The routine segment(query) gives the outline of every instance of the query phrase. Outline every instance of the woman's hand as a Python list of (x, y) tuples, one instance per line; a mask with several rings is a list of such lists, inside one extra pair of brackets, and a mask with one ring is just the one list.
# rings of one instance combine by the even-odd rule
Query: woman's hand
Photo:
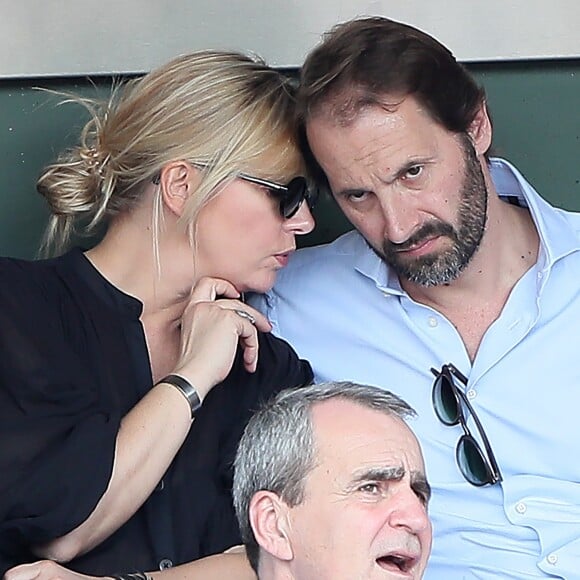
[[(121, 526), (135, 513), (151, 493), (168, 468), (187, 435), (191, 425), (191, 410), (182, 395), (173, 386), (161, 383), (148, 392), (123, 419), (118, 435), (112, 476), (107, 489), (88, 518), (76, 528), (63, 536), (35, 549), (38, 556), (61, 562), (69, 561), (94, 548)], [(181, 352), (174, 372), (189, 380), (196, 388), (201, 398), (226, 377), (232, 366), (239, 343), (243, 349), (245, 367), (251, 372), (255, 371), (258, 354), (258, 330), (269, 331), (272, 327), (262, 314), (240, 301), (238, 291), (227, 281), (207, 278), (201, 280), (193, 290), (181, 321)], [(39, 580), (49, 580), (44, 573), (54, 571), (50, 562), (39, 564), (27, 572), (39, 572)], [(74, 573), (62, 569), (68, 576), (59, 580), (80, 580)], [(254, 318), (254, 323), (243, 315), (237, 314), (236, 309)], [(29, 580), (12, 577), (7, 580)]]
[(258, 358), (258, 331), (268, 332), (272, 328), (266, 317), (256, 310), (240, 301), (238, 292), (232, 284), (224, 280), (212, 278), (202, 278), (192, 291), (191, 297), (182, 317), (181, 326), (181, 352), (175, 373), (185, 377), (193, 383), (202, 398), (217, 384), (225, 379), (232, 367), (238, 345), (242, 347), (245, 368), (250, 372), (255, 372)]
[(8, 570), (4, 576), (4, 580), (98, 580), (104, 580), (99, 577), (89, 576), (72, 571), (62, 566), (51, 560), (44, 560), (32, 563), (20, 565)]

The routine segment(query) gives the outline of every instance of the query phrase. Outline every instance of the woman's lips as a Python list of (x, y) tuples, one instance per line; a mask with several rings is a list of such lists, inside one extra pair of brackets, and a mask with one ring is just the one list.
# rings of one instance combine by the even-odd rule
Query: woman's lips
[(274, 257), (281, 267), (285, 267), (288, 263), (291, 255), (292, 255), (292, 251), (288, 251), (290, 252), (278, 253), (280, 254), (275, 254)]

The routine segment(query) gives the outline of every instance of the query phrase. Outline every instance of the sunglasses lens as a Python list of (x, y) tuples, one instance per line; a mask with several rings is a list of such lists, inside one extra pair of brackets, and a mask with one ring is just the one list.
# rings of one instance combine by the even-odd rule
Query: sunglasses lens
[(492, 482), (493, 480), (490, 469), (481, 449), (475, 440), (470, 435), (465, 435), (460, 438), (457, 446), (456, 455), (457, 462), (462, 473), (469, 483), (476, 486), (482, 486)]
[(435, 381), (432, 394), (433, 401), (433, 405), (439, 419), (446, 425), (451, 426), (458, 423), (460, 412), (458, 399), (450, 380), (446, 375), (440, 374)]
[(306, 180), (300, 176), (291, 180), (288, 184), (286, 193), (280, 202), (280, 208), (282, 216), (286, 219), (293, 217), (299, 209), (307, 194), (307, 185)]

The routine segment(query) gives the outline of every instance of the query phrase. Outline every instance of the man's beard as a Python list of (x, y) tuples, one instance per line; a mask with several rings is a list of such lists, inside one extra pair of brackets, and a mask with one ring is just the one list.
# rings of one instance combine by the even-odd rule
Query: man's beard
[[(429, 287), (447, 284), (458, 278), (470, 261), (481, 243), (487, 219), (487, 201), (488, 193), (482, 170), (473, 147), (467, 137), (462, 137), (465, 165), (463, 182), (460, 193), (460, 201), (458, 211), (458, 229), (449, 223), (434, 219), (427, 222), (405, 242), (396, 245), (385, 238), (381, 251), (378, 254), (400, 277), (420, 286)], [(405, 259), (399, 252), (422, 243), (435, 236), (448, 237), (452, 243), (450, 248), (412, 259)]]

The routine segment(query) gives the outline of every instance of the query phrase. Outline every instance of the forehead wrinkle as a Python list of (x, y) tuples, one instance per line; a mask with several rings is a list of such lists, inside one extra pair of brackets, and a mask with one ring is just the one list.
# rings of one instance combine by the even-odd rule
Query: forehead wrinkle
[(408, 163), (410, 157), (432, 157), (436, 146), (435, 136), (424, 132), (418, 135), (415, 126), (426, 114), (415, 106), (413, 102), (409, 102), (405, 110), (398, 108), (392, 110), (376, 107), (370, 108), (359, 115), (350, 128), (344, 129), (350, 132), (351, 142), (356, 149), (352, 154), (352, 163), (360, 163), (373, 169), (373, 173), (383, 177), (392, 178), (402, 166)]
[(403, 147), (401, 141), (391, 141), (385, 144), (381, 136), (377, 136), (366, 144), (359, 155), (353, 155), (353, 164), (360, 164), (366, 168), (369, 172), (369, 176), (373, 182), (383, 184), (390, 184), (404, 165), (408, 164), (409, 160), (407, 154), (399, 161), (393, 164), (393, 160), (398, 159), (400, 153)]

